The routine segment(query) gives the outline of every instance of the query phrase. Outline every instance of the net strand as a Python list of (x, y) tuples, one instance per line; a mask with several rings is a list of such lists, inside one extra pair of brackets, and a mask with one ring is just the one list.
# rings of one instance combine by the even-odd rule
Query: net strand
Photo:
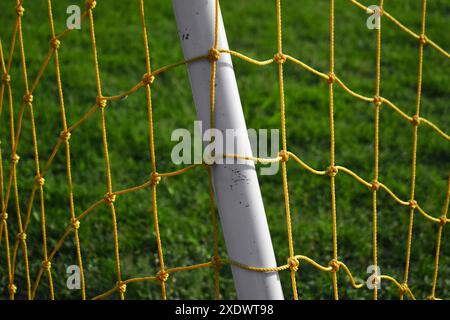
[[(408, 229), (407, 247), (405, 267), (403, 286), (407, 287), (409, 278), (412, 243), (414, 220), (414, 215), (416, 206), (412, 205), (410, 208), (410, 213)], [(412, 162), (410, 202), (415, 202), (416, 177), (418, 138), (418, 123), (414, 125), (413, 132)], [(415, 114), (413, 117), (419, 118), (420, 116), (422, 85), (423, 63), (424, 42), (419, 40), (419, 55), (418, 74), (417, 85), (416, 108)], [(426, 9), (426, 0), (422, 0), (421, 30), (421, 34), (425, 35)], [(401, 300), (404, 296), (404, 290), (401, 293)]]
[[(158, 177), (157, 171), (155, 148), (153, 122), (153, 116), (151, 82), (152, 81), (146, 83), (147, 109), (148, 115), (150, 152), (151, 160), (151, 185), (152, 199), (153, 217), (156, 241), (157, 242), (157, 246), (160, 269), (156, 276), (156, 278), (160, 281), (162, 298), (167, 299), (166, 287), (166, 283), (168, 277), (168, 273), (165, 270), (164, 258), (160, 233), (157, 206), (157, 187), (160, 177)], [(145, 20), (144, 1), (140, 0), (140, 10), (141, 22), (144, 44), (145, 48), (146, 66), (147, 75), (151, 75), (151, 61), (149, 49), (149, 44)]]
[[(335, 4), (334, 0), (330, 0), (330, 60), (328, 85), (329, 91), (329, 114), (330, 120), (329, 124), (330, 136), (330, 165), (327, 171), (330, 178), (331, 198), (332, 231), (333, 249), (333, 260), (338, 262), (338, 249), (337, 226), (336, 194), (335, 181), (335, 177), (337, 173), (337, 169), (335, 167), (335, 140), (334, 117), (334, 94), (335, 50)], [(336, 268), (333, 273), (333, 295), (335, 300), (339, 300), (338, 283), (337, 272), (339, 268)]]
[[(54, 58), (56, 78), (61, 114), (62, 126), (63, 130), (60, 135), (60, 139), (57, 145), (58, 147), (60, 140), (64, 142), (65, 147), (66, 165), (70, 212), (72, 225), (74, 233), (77, 261), (80, 271), (80, 276), (81, 296), (82, 300), (86, 300), (85, 280), (83, 262), (81, 251), (81, 247), (79, 235), (79, 229), (80, 225), (75, 215), (75, 208), (73, 190), (70, 148), (70, 132), (68, 131), (63, 90), (62, 85), (58, 50), (59, 48), (60, 42), (56, 36), (52, 8), (52, 4), (51, 0), (48, 0), (48, 14), (50, 23), (52, 40), (54, 51)], [(50, 158), (52, 160), (55, 155), (56, 155), (57, 149), (55, 149)]]
[[(381, 99), (379, 99), (381, 92), (381, 18), (383, 10), (383, 0), (380, 0), (379, 5), (379, 22), (376, 39), (376, 81), (375, 85), (376, 89), (375, 98), (376, 96), (375, 108), (374, 139), (374, 179), (372, 184), (374, 187), (372, 197), (373, 221), (372, 220), (373, 228), (372, 243), (373, 249), (373, 265), (377, 277), (378, 275), (378, 250), (377, 235), (378, 231), (377, 220), (377, 192), (378, 188), (377, 188), (379, 177), (379, 126)], [(373, 288), (373, 300), (378, 300), (378, 283), (376, 283)], [(376, 277), (374, 281), (379, 281)]]

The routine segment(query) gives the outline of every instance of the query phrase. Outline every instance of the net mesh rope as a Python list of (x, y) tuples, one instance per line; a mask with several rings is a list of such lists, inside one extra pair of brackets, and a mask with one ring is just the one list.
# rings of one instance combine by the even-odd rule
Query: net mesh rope
[[(266, 272), (285, 271), (290, 272), (294, 299), (298, 299), (296, 276), (300, 263), (308, 263), (320, 271), (332, 274), (333, 294), (335, 299), (339, 299), (338, 275), (342, 270), (355, 289), (365, 286), (355, 279), (346, 264), (338, 259), (338, 246), (335, 183), (337, 173), (347, 174), (369, 189), (372, 197), (373, 219), (373, 264), (377, 267), (377, 195), (379, 191), (387, 192), (400, 206), (410, 207), (404, 276), (401, 280), (384, 274), (374, 278), (375, 284), (383, 278), (398, 288), (400, 298), (416, 298), (408, 285), (413, 234), (414, 216), (419, 213), (438, 228), (431, 291), (427, 299), (439, 299), (436, 295), (442, 237), (445, 226), (450, 220), (447, 216), (450, 196), (450, 178), (449, 176), (443, 213), (432, 215), (419, 205), (415, 195), (418, 130), (420, 125), (428, 126), (444, 139), (450, 142), (450, 136), (432, 122), (420, 116), (422, 84), (423, 53), (426, 46), (437, 51), (445, 58), (450, 58), (450, 54), (426, 36), (426, 0), (422, 0), (421, 28), (420, 33), (415, 33), (383, 9), (383, 0), (379, 0), (380, 16), (388, 20), (419, 43), (419, 56), (417, 85), (416, 112), (410, 116), (382, 95), (380, 88), (381, 28), (377, 29), (376, 63), (376, 90), (373, 97), (363, 95), (352, 90), (335, 74), (334, 43), (334, 24), (335, 0), (330, 0), (330, 53), (329, 70), (325, 73), (317, 70), (298, 59), (283, 52), (282, 37), (281, 0), (275, 0), (276, 10), (278, 47), (273, 58), (261, 61), (232, 50), (224, 50), (218, 47), (218, 31), (219, 1), (215, 0), (215, 39), (210, 50), (201, 56), (152, 70), (143, 0), (139, 0), (141, 23), (146, 62), (146, 72), (141, 81), (128, 91), (115, 96), (103, 96), (102, 85), (95, 36), (94, 11), (97, 4), (95, 0), (86, 0), (86, 8), (81, 17), (83, 22), (87, 20), (91, 41), (97, 91), (97, 99), (87, 113), (71, 126), (67, 123), (58, 52), (61, 42), (70, 30), (57, 34), (54, 25), (51, 0), (47, 0), (51, 35), (50, 48), (34, 82), (29, 82), (22, 29), (25, 12), (24, 0), (16, 0), (16, 19), (8, 58), (4, 56), (3, 45), (0, 38), (0, 59), (2, 74), (0, 97), (0, 113), (7, 108), (12, 146), (9, 163), (3, 156), (4, 150), (0, 150), (1, 213), (0, 220), (0, 244), (6, 255), (6, 267), (1, 269), (7, 271), (9, 299), (14, 299), (18, 289), (25, 291), (28, 299), (34, 299), (39, 285), (45, 278), (48, 283), (50, 298), (55, 299), (51, 262), (63, 244), (69, 237), (73, 237), (81, 281), (81, 298), (104, 299), (116, 293), (125, 300), (127, 286), (137, 282), (153, 282), (160, 285), (162, 298), (167, 299), (166, 282), (170, 274), (202, 268), (213, 268), (215, 275), (215, 298), (220, 299), (219, 269), (226, 264), (256, 272)], [(282, 144), (282, 149), (277, 158), (258, 158), (246, 155), (224, 155), (228, 157), (252, 160), (258, 163), (281, 162), (289, 255), (287, 263), (274, 268), (247, 265), (219, 256), (219, 233), (212, 184), (211, 167), (205, 164), (192, 165), (174, 172), (159, 173), (157, 169), (153, 128), (152, 97), (152, 84), (159, 75), (172, 69), (200, 60), (209, 60), (211, 64), (210, 121), (214, 125), (216, 64), (222, 54), (227, 54), (258, 66), (278, 65), (279, 94)], [(157, 202), (157, 187), (160, 180), (180, 175), (198, 167), (207, 171), (212, 225), (214, 236), (213, 258), (209, 261), (193, 265), (168, 268), (164, 262), (164, 252), (159, 229)], [(324, 170), (313, 169), (297, 155), (289, 151), (286, 136), (283, 70), (287, 62), (304, 69), (328, 82), (330, 144), (329, 167)], [(141, 89), (146, 91), (150, 143), (151, 171), (149, 179), (141, 185), (118, 191), (114, 190), (111, 178), (106, 120), (107, 102), (121, 99)], [(329, 263), (324, 265), (309, 257), (295, 254), (291, 221), (287, 171), (287, 160), (292, 160), (312, 174), (327, 177), (330, 181), (332, 237), (333, 253)], [(118, 229), (115, 207), (115, 198), (141, 189), (150, 189), (151, 195), (154, 225), (159, 263), (159, 270), (156, 274), (146, 277), (122, 279)], [(374, 175), (369, 182), (351, 170), (335, 163), (334, 112), (333, 94), (336, 85), (355, 98), (374, 105), (375, 118), (374, 151)], [(95, 113), (100, 113), (102, 141), (106, 172), (107, 194), (77, 216), (75, 208), (72, 181), (70, 135)], [(116, 282), (111, 289), (94, 297), (87, 297), (81, 245), (79, 234), (80, 223), (102, 205), (109, 206), (113, 225), (116, 277)], [(402, 200), (394, 191), (378, 180), (379, 156), (379, 115), (381, 105), (385, 105), (413, 126), (413, 141), (410, 194), (409, 200)], [(47, 162), (40, 164), (33, 105), (33, 95), (47, 66), (53, 60), (55, 65), (57, 89), (62, 120), (62, 130)], [(61, 149), (65, 150), (70, 212), (67, 227), (53, 248), (49, 248), (46, 234), (45, 189), (45, 177), (56, 155)], [(26, 111), (28, 111), (32, 137), (36, 177), (24, 215), (20, 206), (17, 178), (20, 158), (17, 152)], [(29, 226), (32, 207), (37, 196), (40, 208), (43, 250), (41, 267), (37, 275), (30, 274), (26, 232)], [(14, 119), (14, 107), (10, 72), (12, 65), (14, 49), (18, 43), (25, 95), (18, 112), (18, 119)], [(15, 280), (17, 263), (24, 263), (26, 285), (22, 288), (16, 287)], [(14, 208), (18, 230), (9, 230), (7, 209), (10, 201), (15, 201), (10, 207)], [(348, 0), (355, 6), (369, 13), (377, 13), (355, 0)], [(4, 176), (4, 167), (10, 164), (10, 175)], [(378, 292), (375, 285), (372, 296), (377, 300)]]

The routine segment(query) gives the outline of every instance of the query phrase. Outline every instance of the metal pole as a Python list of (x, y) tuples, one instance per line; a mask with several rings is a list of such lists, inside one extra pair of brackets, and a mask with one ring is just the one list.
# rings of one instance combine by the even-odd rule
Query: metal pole
[[(216, 164), (212, 166), (213, 184), (224, 236), (229, 257), (233, 260), (245, 265), (261, 267), (276, 267), (276, 262), (254, 163), (249, 160), (244, 163), (224, 164)], [(215, 0), (172, 0), (185, 59), (205, 55), (214, 44)], [(225, 134), (225, 129), (240, 129), (240, 134), (234, 141), (243, 148), (239, 150), (248, 156), (252, 153), (230, 54), (221, 54), (217, 64), (215, 115), (215, 127)], [(284, 299), (278, 273), (274, 272), (265, 273), (246, 270), (232, 265), (233, 278), (239, 299)], [(210, 105), (211, 63), (207, 59), (188, 64), (189, 77), (198, 117), (202, 122), (203, 130), (210, 128)], [(219, 49), (228, 49), (228, 44), (221, 15), (219, 15)]]

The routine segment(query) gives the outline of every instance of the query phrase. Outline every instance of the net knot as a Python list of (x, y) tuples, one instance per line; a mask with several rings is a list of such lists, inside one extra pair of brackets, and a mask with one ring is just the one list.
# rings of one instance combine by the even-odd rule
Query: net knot
[(327, 82), (330, 84), (332, 84), (336, 81), (336, 77), (334, 73), (332, 72), (331, 72), (327, 74), (328, 76)]
[(166, 282), (167, 281), (169, 277), (169, 273), (165, 271), (159, 271), (156, 275), (156, 277), (158, 280), (162, 282)]
[(427, 43), (428, 39), (425, 34), (421, 34), (419, 37), (419, 42), (423, 45)]
[(402, 283), (404, 284), (401, 284), (399, 289), (400, 291), (400, 295), (404, 296), (404, 295), (408, 294), (409, 290), (409, 288), (407, 284), (406, 283)]
[(418, 204), (416, 200), (409, 200), (408, 202), (408, 206), (412, 209), (416, 209), (418, 205)]
[(102, 109), (106, 107), (107, 103), (107, 100), (105, 98), (101, 97), (97, 97), (96, 99), (96, 103), (98, 107), (102, 108)]
[(42, 267), (43, 269), (47, 271), (50, 271), (51, 267), (51, 262), (47, 260), (45, 260), (44, 262), (43, 260)]
[(59, 40), (55, 37), (53, 38), (52, 38), (50, 42), (53, 49), (55, 50), (59, 49), (61, 44), (60, 40)]
[(327, 169), (327, 173), (330, 177), (334, 177), (336, 176), (338, 172), (338, 168), (334, 166), (329, 166)]
[(381, 277), (380, 275), (377, 275), (373, 276), (373, 277), (371, 281), (372, 285), (377, 286), (379, 286), (381, 283)]
[(219, 269), (220, 268), (223, 266), (223, 262), (221, 258), (218, 256), (214, 256), (211, 258), (211, 262), (214, 267)]
[(285, 60), (287, 59), (285, 55), (284, 54), (279, 52), (280, 53), (275, 54), (274, 57), (274, 61), (279, 64), (282, 64), (287, 61)]
[(35, 179), (36, 183), (40, 186), (43, 186), (45, 184), (45, 180), (44, 178), (40, 176), (36, 176)]
[(8, 285), (8, 291), (10, 294), (11, 295), (15, 294), (17, 291), (17, 287), (13, 284), (12, 283)]
[(77, 219), (72, 219), (71, 223), (71, 227), (75, 230), (78, 230), (80, 227), (80, 221)]
[(111, 193), (109, 193), (105, 195), (104, 198), (105, 203), (110, 206), (114, 203), (116, 199), (116, 195)]
[(13, 164), (17, 164), (19, 162), (20, 158), (20, 156), (16, 154), (15, 154), (13, 155), (12, 155), (11, 159)]
[(295, 272), (298, 270), (299, 266), (299, 261), (295, 256), (288, 258), (288, 264), (291, 270)]
[(143, 84), (146, 85), (152, 85), (154, 83), (155, 77), (153, 74), (146, 73), (146, 75), (145, 73), (142, 79)]
[(420, 124), (420, 117), (418, 115), (414, 115), (411, 120), (411, 124), (414, 126), (419, 126)]
[(27, 239), (27, 234), (23, 232), (19, 232), (21, 233), (18, 233), (17, 238), (24, 241)]
[(218, 61), (220, 57), (220, 51), (215, 48), (210, 48), (208, 52), (208, 60), (210, 60), (212, 62)]
[(71, 134), (69, 131), (62, 131), (60, 134), (60, 139), (67, 143), (70, 140)]
[(377, 95), (377, 97), (376, 95), (373, 99), (373, 101), (376, 106), (380, 106), (382, 104), (383, 100), (383, 98), (382, 97)]
[(5, 222), (8, 218), (8, 213), (5, 212), (1, 214), (0, 217), (0, 221), (1, 223)]
[(283, 162), (287, 162), (289, 159), (289, 153), (285, 150), (281, 150), (279, 153), (279, 157), (281, 157), (281, 161)]
[(8, 73), (4, 73), (2, 76), (2, 82), (6, 84), (10, 82), (11, 80), (11, 78), (9, 74)]
[(31, 104), (33, 101), (33, 95), (29, 94), (28, 94), (24, 96), (24, 102), (27, 104)]
[(151, 184), (156, 186), (157, 185), (159, 184), (161, 180), (161, 176), (156, 172), (152, 172), (150, 178)]
[(441, 226), (445, 226), (448, 221), (447, 217), (444, 215), (440, 217), (439, 220), (439, 225)]
[(20, 3), (16, 8), (16, 14), (21, 17), (23, 16), (25, 10), (23, 6)]
[(339, 271), (340, 267), (340, 262), (336, 259), (334, 259), (330, 261), (328, 265), (331, 269), (331, 273), (332, 272), (334, 273)]
[(91, 10), (95, 8), (96, 6), (96, 1), (94, 0), (87, 0), (86, 3), (86, 8), (87, 10)]
[(369, 188), (373, 191), (378, 191), (380, 187), (380, 186), (379, 182), (374, 180), (374, 181), (371, 182), (371, 187)]
[(125, 293), (126, 292), (127, 286), (125, 282), (118, 282), (117, 285), (118, 290), (122, 293)]

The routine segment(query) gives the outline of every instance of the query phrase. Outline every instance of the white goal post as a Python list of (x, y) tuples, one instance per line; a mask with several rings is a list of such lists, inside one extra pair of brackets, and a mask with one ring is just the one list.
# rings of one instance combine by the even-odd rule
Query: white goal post
[[(244, 265), (269, 268), (276, 267), (276, 262), (255, 167), (253, 161), (245, 161), (245, 164), (214, 164), (212, 168), (213, 186), (229, 258)], [(206, 54), (214, 44), (215, 24), (215, 0), (172, 0), (185, 60)], [(240, 134), (236, 141), (247, 156), (252, 154), (239, 94), (230, 54), (222, 54), (217, 62), (215, 112), (215, 127), (224, 133), (226, 129), (239, 129)], [(278, 272), (255, 272), (232, 266), (232, 271), (238, 299), (284, 299)], [(187, 64), (189, 77), (198, 117), (202, 122), (203, 131), (210, 127), (211, 64), (207, 59)], [(219, 49), (229, 49), (221, 14), (219, 13), (219, 22), (218, 45)]]

